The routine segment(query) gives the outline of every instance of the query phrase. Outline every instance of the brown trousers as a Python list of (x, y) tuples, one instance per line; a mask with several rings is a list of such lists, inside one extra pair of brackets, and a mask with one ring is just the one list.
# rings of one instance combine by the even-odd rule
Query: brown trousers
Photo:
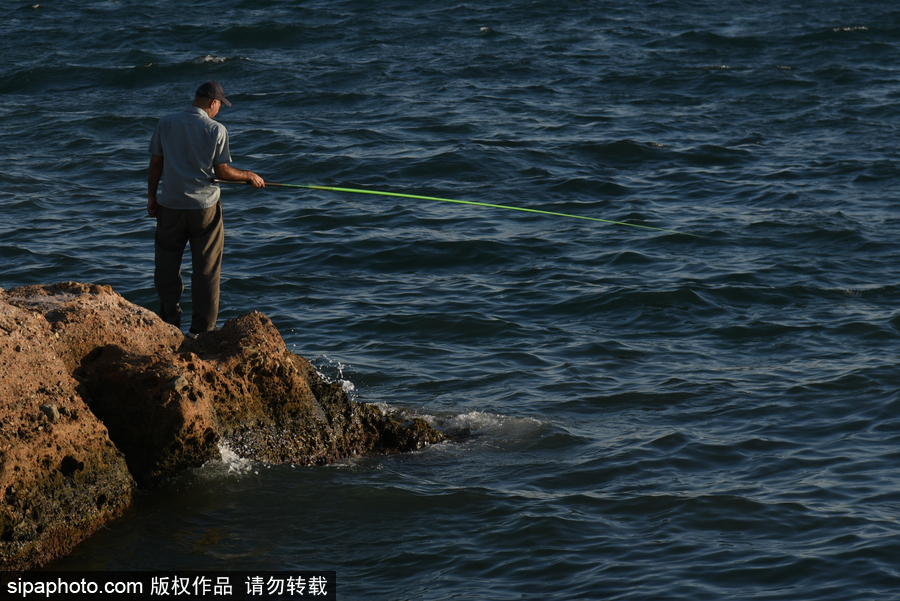
[(192, 260), (191, 284), (192, 316), (190, 332), (201, 333), (214, 329), (218, 315), (221, 267), (224, 245), (224, 231), (221, 201), (208, 209), (180, 210), (159, 206), (157, 216), (157, 228), (155, 238), (155, 262), (154, 283), (161, 302), (160, 316), (169, 323), (181, 327), (181, 313), (180, 303), (184, 288), (181, 272), (182, 261), (186, 245), (190, 244)]

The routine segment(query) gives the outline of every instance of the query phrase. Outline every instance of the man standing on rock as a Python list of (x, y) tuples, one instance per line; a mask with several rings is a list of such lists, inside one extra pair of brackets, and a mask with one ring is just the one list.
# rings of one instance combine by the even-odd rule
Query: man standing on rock
[[(150, 143), (151, 158), (149, 168), (147, 209), (149, 216), (157, 218), (154, 283), (161, 302), (160, 314), (163, 320), (180, 328), (182, 313), (180, 302), (184, 290), (181, 267), (185, 246), (190, 243), (192, 262), (191, 288), (192, 318), (188, 336), (194, 338), (199, 334), (215, 329), (218, 313), (221, 265), (224, 245), (224, 231), (219, 187), (212, 179), (249, 181), (254, 188), (264, 188), (265, 181), (255, 173), (231, 167), (228, 132), (224, 126), (214, 120), (222, 105), (231, 106), (220, 84), (212, 81), (202, 84), (197, 90), (193, 104), (185, 110), (165, 116), (159, 121)], [(157, 195), (161, 177), (162, 188)]]

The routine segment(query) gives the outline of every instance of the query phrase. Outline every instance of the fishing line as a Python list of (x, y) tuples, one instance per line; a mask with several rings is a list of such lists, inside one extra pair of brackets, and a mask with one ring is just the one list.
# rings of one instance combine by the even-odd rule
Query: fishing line
[[(611, 224), (628, 226), (657, 231), (683, 235), (700, 238), (705, 238), (705, 236), (650, 226), (585, 216), (512, 206), (461, 200), (417, 195), (380, 191), (312, 185), (276, 183), (265, 182), (265, 186), (272, 186), (290, 188), (298, 188), (327, 191), (385, 196), (421, 200), (447, 202), (452, 203), (533, 213), (586, 220)], [(249, 180), (228, 180), (212, 179), (213, 183), (249, 184)]]

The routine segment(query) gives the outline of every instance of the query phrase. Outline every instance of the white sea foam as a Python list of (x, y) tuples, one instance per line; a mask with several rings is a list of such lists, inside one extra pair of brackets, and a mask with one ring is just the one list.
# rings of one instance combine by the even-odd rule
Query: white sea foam
[(345, 365), (342, 363), (331, 359), (323, 355), (322, 358), (326, 360), (336, 371), (336, 376), (329, 376), (322, 372), (320, 369), (316, 368), (316, 373), (327, 382), (331, 383), (336, 382), (340, 383), (344, 391), (351, 399), (355, 400), (357, 395), (357, 390), (355, 385), (344, 375)]
[(383, 403), (375, 405), (385, 413), (401, 420), (407, 420), (417, 418), (423, 419), (434, 427), (445, 432), (454, 432), (467, 431), (474, 436), (487, 436), (504, 439), (520, 438), (528, 435), (538, 429), (542, 424), (540, 420), (530, 417), (515, 417), (473, 410), (465, 413), (445, 415), (437, 415), (422, 413), (409, 409), (392, 407)]
[(533, 431), (541, 425), (540, 421), (531, 417), (515, 417), (476, 411), (471, 411), (452, 417), (448, 422), (448, 426), (452, 429), (467, 429), (473, 434), (494, 436), (500, 438), (518, 437)]
[(209, 55), (199, 56), (194, 59), (193, 62), (198, 63), (223, 63), (227, 61), (227, 57)]
[(254, 462), (239, 456), (224, 442), (220, 441), (217, 446), (219, 453), (219, 459), (212, 459), (207, 462), (195, 472), (202, 477), (212, 479), (237, 476), (242, 476), (249, 473), (254, 470)]
[(251, 469), (252, 463), (250, 460), (240, 457), (224, 442), (218, 442), (218, 448), (222, 464), (227, 467), (229, 473), (245, 473)]

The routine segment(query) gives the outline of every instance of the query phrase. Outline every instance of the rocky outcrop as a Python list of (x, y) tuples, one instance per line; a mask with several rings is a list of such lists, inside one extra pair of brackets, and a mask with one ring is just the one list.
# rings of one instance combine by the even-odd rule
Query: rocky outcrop
[(325, 382), (308, 361), (289, 352), (271, 321), (257, 311), (226, 322), (222, 329), (189, 341), (150, 311), (127, 302), (108, 287), (71, 283), (48, 286), (28, 286), (0, 293), (0, 569), (27, 569), (61, 556), (106, 521), (115, 518), (129, 505), (135, 485), (151, 485), (179, 471), (218, 457), (221, 442), (242, 457), (272, 463), (323, 464), (360, 454), (407, 452), (444, 439), (443, 435), (420, 419), (402, 424), (374, 407), (349, 400), (340, 384)]

